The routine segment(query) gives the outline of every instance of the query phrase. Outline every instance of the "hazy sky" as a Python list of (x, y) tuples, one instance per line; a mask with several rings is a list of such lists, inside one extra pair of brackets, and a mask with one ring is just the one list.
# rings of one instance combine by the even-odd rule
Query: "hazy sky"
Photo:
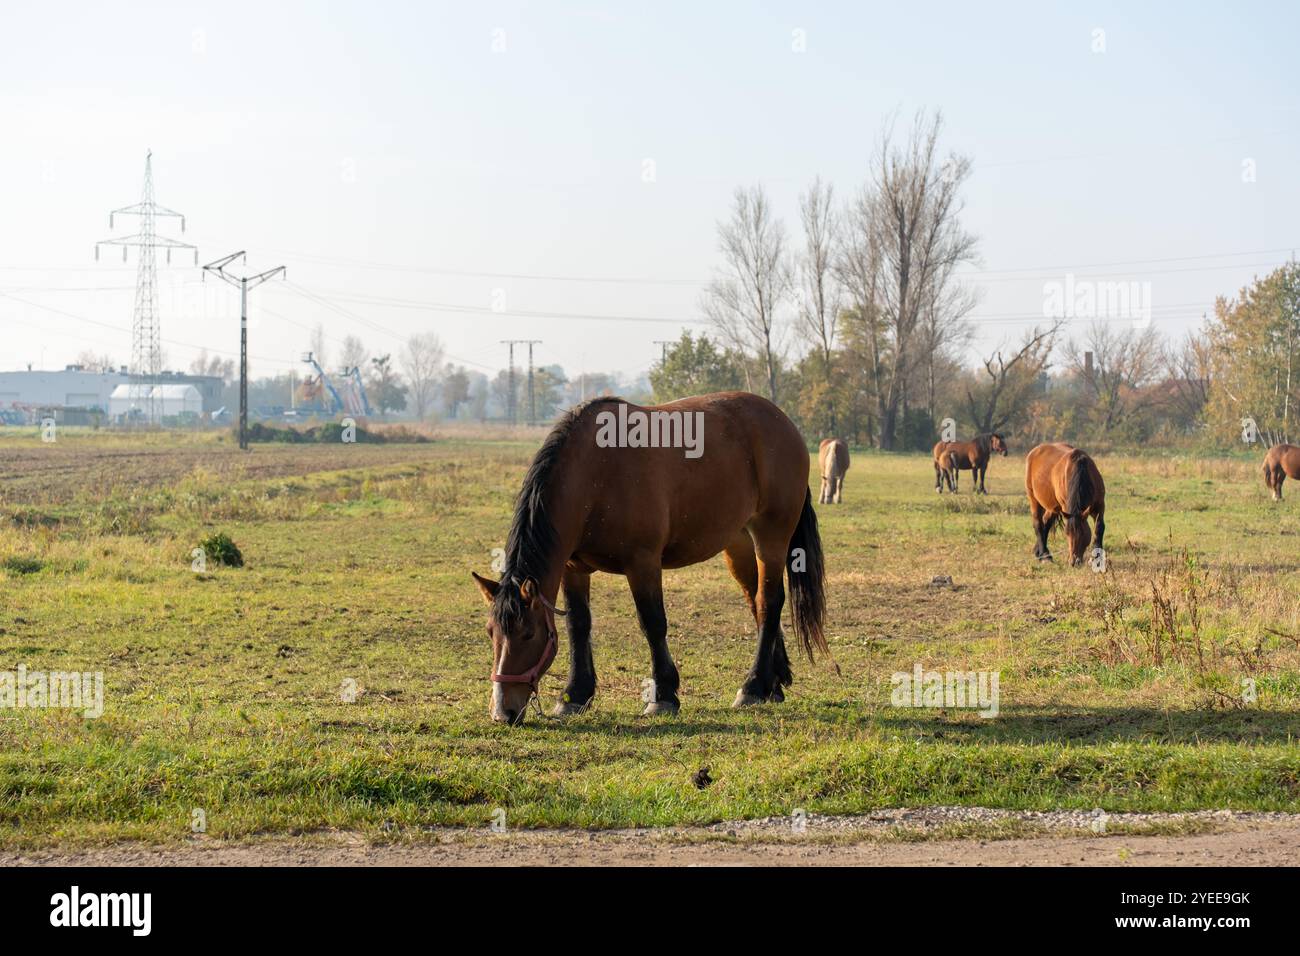
[[(200, 263), (246, 248), (250, 272), (285, 263), (289, 279), (252, 293), (254, 374), (293, 367), (319, 321), (334, 345), (354, 332), (375, 352), (396, 351), (408, 333), (435, 330), (453, 356), (489, 373), (505, 365), (503, 338), (541, 338), (537, 359), (567, 369), (643, 371), (660, 351), (652, 342), (698, 327), (700, 289), (717, 265), (715, 226), (737, 184), (764, 183), (794, 235), (798, 193), (819, 173), (847, 197), (863, 183), (873, 145), (890, 113), (942, 108), (948, 146), (973, 158), (965, 223), (981, 237), (977, 349), (987, 350), (1041, 320), (1046, 284), (1070, 272), (1150, 283), (1155, 328), (1177, 332), (1196, 324), (1215, 299), (1286, 259), (1300, 243), (1300, 129), (1297, 4), (643, 3), (6, 3), (0, 35), (0, 369), (62, 366), (86, 348), (129, 361), (135, 263), (109, 251), (95, 263), (94, 242), (134, 230), (126, 219), (109, 231), (107, 211), (138, 200), (146, 148), (152, 148), (158, 201), (187, 215), (187, 233), (165, 220), (159, 230), (198, 245)], [(201, 346), (233, 356), (238, 348), (237, 294), (217, 282), (200, 283), (190, 255), (160, 266), (164, 347), (170, 367), (186, 367)]]

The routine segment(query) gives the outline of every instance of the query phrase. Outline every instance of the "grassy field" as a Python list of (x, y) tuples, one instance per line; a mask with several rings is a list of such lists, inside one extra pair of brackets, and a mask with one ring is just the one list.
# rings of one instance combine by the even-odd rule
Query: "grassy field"
[[(0, 429), (0, 669), (103, 671), (106, 703), (99, 719), (59, 709), (0, 710), (0, 846), (87, 844), (129, 838), (171, 842), (190, 838), (197, 809), (214, 838), (352, 830), (377, 840), (415, 838), (431, 824), (487, 825), (498, 807), (511, 827), (649, 825), (933, 804), (1123, 810), (1300, 809), (1300, 499), (1270, 503), (1254, 459), (1099, 458), (1108, 487), (1107, 572), (1035, 564), (1019, 455), (993, 462), (987, 498), (936, 496), (928, 457), (856, 453), (841, 506), (819, 508), (829, 576), (830, 643), (840, 669), (798, 661), (786, 704), (736, 712), (728, 707), (753, 657), (752, 622), (721, 559), (665, 576), (670, 645), (682, 671), (682, 711), (676, 720), (638, 718), (649, 660), (623, 579), (598, 576), (592, 586), (598, 698), (592, 713), (560, 722), (534, 716), (521, 728), (488, 721), (489, 659), (484, 608), (467, 572), (488, 572), (494, 548), (503, 547), (514, 495), (538, 438), (445, 440), (426, 445), (260, 446), (242, 455), (226, 436), (121, 436), (65, 431), (49, 446), (30, 430)], [(891, 674), (923, 668), (1000, 673), (1001, 713), (891, 707)], [(191, 571), (191, 549), (215, 531), (227, 532), (244, 552), (245, 567)], [(548, 708), (563, 685), (565, 647), (541, 690)], [(714, 783), (701, 790), (691, 779), (705, 766)], [(1255, 700), (1243, 699), (1243, 678), (1254, 681)]]

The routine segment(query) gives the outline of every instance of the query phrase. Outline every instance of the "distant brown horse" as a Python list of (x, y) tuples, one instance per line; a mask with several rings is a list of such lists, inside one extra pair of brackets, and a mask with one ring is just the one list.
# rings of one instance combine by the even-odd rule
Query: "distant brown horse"
[(1048, 536), (1058, 520), (1064, 518), (1072, 566), (1081, 565), (1093, 536), (1086, 519), (1092, 516), (1096, 527), (1096, 552), (1103, 552), (1105, 497), (1104, 482), (1093, 460), (1084, 452), (1064, 443), (1043, 443), (1031, 450), (1026, 460), (1026, 487), (1036, 539), (1034, 555), (1040, 560), (1052, 560), (1048, 545)]
[(491, 717), (518, 724), (556, 652), (556, 595), (564, 590), (570, 651), (569, 677), (556, 716), (582, 712), (596, 695), (596, 677), (591, 649), (590, 578), (596, 570), (626, 576), (651, 654), (654, 690), (645, 714), (677, 713), (679, 674), (668, 649), (661, 571), (696, 564), (724, 551), (729, 569), (741, 586), (758, 629), (757, 657), (732, 706), (779, 702), (793, 679), (780, 622), (785, 596), (783, 572), (789, 572), (794, 627), (810, 660), (815, 649), (825, 651), (823, 557), (808, 480), (810, 455), (796, 426), (772, 403), (751, 393), (728, 392), (690, 398), (645, 409), (616, 398), (600, 398), (572, 410), (557, 424), (536, 454), (519, 494), (506, 546), (504, 573), (499, 582), (472, 575), (490, 606), (487, 629), (493, 646)]
[(1263, 463), (1263, 469), (1266, 485), (1271, 490), (1274, 501), (1282, 501), (1282, 485), (1287, 477), (1300, 480), (1300, 447), (1285, 443), (1274, 445), (1268, 452)]
[(994, 452), (1005, 457), (1008, 453), (1008, 447), (1003, 437), (998, 433), (986, 433), (966, 442), (938, 442), (932, 450), (936, 479), (936, 492), (941, 493), (945, 482), (951, 492), (958, 493), (959, 470), (971, 470), (975, 493), (986, 493), (985, 478), (990, 457)]
[(842, 439), (834, 438), (822, 439), (819, 448), (819, 470), (821, 477), (821, 489), (819, 497), (819, 504), (842, 503), (842, 492), (844, 477), (850, 463), (848, 446)]

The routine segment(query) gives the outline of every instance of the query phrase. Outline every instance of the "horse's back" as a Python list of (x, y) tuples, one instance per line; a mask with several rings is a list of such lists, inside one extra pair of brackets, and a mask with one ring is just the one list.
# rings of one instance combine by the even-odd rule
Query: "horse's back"
[(842, 475), (849, 469), (850, 461), (850, 455), (847, 443), (840, 439), (836, 439), (834, 447), (836, 462), (839, 473)]
[(1053, 478), (1053, 474), (1057, 465), (1076, 449), (1062, 441), (1037, 444), (1026, 456), (1026, 491), (1031, 500), (1050, 511), (1058, 510), (1059, 502)]
[(838, 438), (828, 438), (822, 440), (819, 446), (819, 472), (822, 477), (831, 477), (832, 469), (836, 475), (843, 475), (849, 468), (849, 453), (847, 443)]
[(1030, 451), (1026, 458), (1026, 492), (1032, 500), (1049, 511), (1061, 511), (1066, 501), (1072, 469), (1085, 468), (1093, 491), (1092, 498), (1099, 508), (1104, 501), (1105, 487), (1100, 471), (1095, 462), (1087, 453), (1065, 442), (1041, 443)]

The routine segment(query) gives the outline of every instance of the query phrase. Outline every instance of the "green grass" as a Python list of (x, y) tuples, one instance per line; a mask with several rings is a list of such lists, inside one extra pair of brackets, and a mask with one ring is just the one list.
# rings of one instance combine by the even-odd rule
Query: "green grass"
[[(839, 506), (819, 508), (829, 576), (831, 646), (841, 671), (800, 661), (786, 704), (737, 713), (728, 706), (752, 658), (751, 621), (720, 559), (665, 575), (670, 644), (683, 676), (678, 719), (639, 719), (648, 656), (623, 579), (598, 575), (592, 586), (599, 696), (593, 713), (561, 722), (533, 717), (518, 729), (490, 723), (485, 610), (467, 572), (486, 572), (507, 531), (511, 504), (534, 443), (456, 440), (427, 445), (259, 446), (243, 456), (220, 436), (124, 436), (63, 431), (53, 447), (18, 429), (0, 429), (0, 669), (103, 671), (106, 709), (98, 720), (59, 710), (0, 710), (0, 845), (187, 839), (194, 809), (206, 812), (208, 834), (227, 838), (346, 829), (397, 840), (438, 824), (485, 825), (498, 807), (512, 826), (615, 826), (702, 823), (807, 810), (835, 814), (922, 803), (1121, 810), (1300, 809), (1299, 502), (1269, 503), (1253, 459), (1099, 458), (1108, 489), (1108, 574), (1035, 563), (1018, 457), (993, 462), (987, 498), (935, 496), (928, 458), (857, 453)], [(891, 673), (924, 669), (1000, 671), (1001, 714), (891, 708)], [(216, 532), (237, 541), (247, 566), (191, 572), (191, 549)], [(547, 708), (558, 695), (568, 662), (565, 648), (541, 688)], [(690, 779), (704, 765), (715, 782), (702, 791)], [(1255, 701), (1242, 700), (1242, 679), (1254, 680)], [(953, 577), (952, 589), (930, 587), (937, 574)]]

